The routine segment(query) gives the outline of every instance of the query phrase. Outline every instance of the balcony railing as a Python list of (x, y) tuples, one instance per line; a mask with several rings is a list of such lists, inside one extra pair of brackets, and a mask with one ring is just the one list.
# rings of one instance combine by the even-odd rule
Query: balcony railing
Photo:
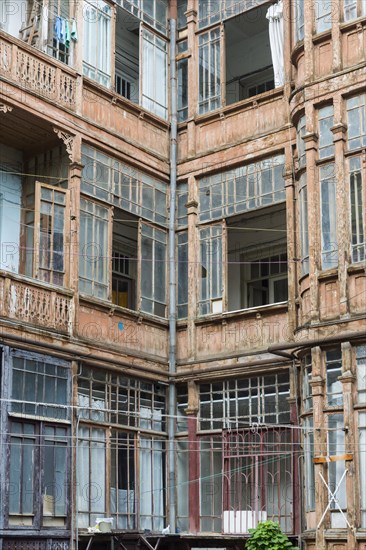
[(72, 295), (68, 291), (55, 290), (41, 286), (36, 282), (18, 280), (11, 274), (0, 272), (0, 316), (22, 322), (54, 330), (65, 333), (70, 333), (72, 325)]
[[(59, 66), (59, 62), (52, 62), (52, 58), (50, 58), (41, 52), (24, 44), (19, 40), (15, 39), (9, 40), (4, 36), (0, 36), (0, 74), (6, 78), (16, 83), (26, 90), (32, 91), (44, 97), (72, 110), (76, 109), (76, 95), (77, 80), (70, 70), (65, 70)], [(29, 51), (34, 49), (34, 54)]]

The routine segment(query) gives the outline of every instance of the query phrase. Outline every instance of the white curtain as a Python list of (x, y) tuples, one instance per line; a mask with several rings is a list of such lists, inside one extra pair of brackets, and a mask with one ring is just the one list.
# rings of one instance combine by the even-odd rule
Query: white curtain
[(276, 4), (271, 5), (267, 12), (266, 17), (269, 21), (269, 32), (271, 52), (274, 73), (275, 87), (279, 87), (284, 85), (284, 61), (283, 48), (284, 50), (283, 41), (283, 0), (278, 0), (280, 1)]

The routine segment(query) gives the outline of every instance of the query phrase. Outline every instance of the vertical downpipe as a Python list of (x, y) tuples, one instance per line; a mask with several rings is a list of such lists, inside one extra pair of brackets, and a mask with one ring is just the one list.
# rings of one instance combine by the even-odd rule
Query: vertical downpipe
[(168, 435), (168, 458), (169, 522), (171, 533), (176, 533), (176, 490), (175, 467), (175, 425), (176, 403), (176, 392), (174, 379), (176, 372), (176, 256), (175, 237), (176, 215), (176, 191), (177, 169), (177, 86), (176, 63), (176, 20), (170, 17), (170, 48), (169, 52), (170, 62), (170, 96), (171, 100), (170, 107), (170, 199), (169, 232), (169, 381)]

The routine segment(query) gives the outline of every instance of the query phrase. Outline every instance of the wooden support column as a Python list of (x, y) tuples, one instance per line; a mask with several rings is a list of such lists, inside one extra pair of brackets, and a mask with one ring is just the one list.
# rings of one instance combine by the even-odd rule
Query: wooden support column
[(349, 185), (345, 178), (344, 161), (344, 154), (345, 148), (347, 127), (341, 122), (340, 99), (334, 103), (334, 119), (339, 121), (333, 126), (332, 131), (334, 136), (335, 150), (335, 158), (337, 161), (335, 165), (336, 191), (337, 219), (338, 262), (339, 295), (340, 299), (340, 317), (348, 316), (349, 310), (347, 282), (348, 277), (347, 272), (350, 259), (350, 214)]
[[(296, 208), (295, 193), (293, 177), (292, 164), (291, 160), (287, 158), (286, 164), (286, 168), (284, 176), (285, 181), (286, 201), (286, 211), (287, 243), (288, 271), (288, 337), (292, 338), (297, 325), (296, 316), (296, 293), (298, 275), (297, 262), (297, 256), (296, 252), (297, 248), (296, 235)], [(292, 151), (287, 151), (288, 155), (291, 155)]]
[[(327, 450), (327, 440), (325, 427), (323, 410), (324, 404), (324, 388), (325, 382), (323, 377), (322, 360), (322, 350), (318, 347), (312, 348), (312, 379), (310, 383), (312, 388), (314, 419), (313, 417), (314, 427), (314, 456), (326, 456)], [(327, 479), (326, 474), (326, 466), (318, 463), (314, 465), (315, 489), (315, 500), (316, 522), (318, 523), (323, 514), (328, 502), (326, 488), (321, 482), (320, 473)], [(316, 531), (316, 550), (325, 550), (325, 521)], [(329, 512), (326, 519), (329, 518)]]
[[(356, 379), (352, 371), (352, 348), (350, 342), (345, 342), (341, 344), (342, 350), (342, 376), (339, 378), (343, 386), (344, 416), (345, 444), (344, 454), (354, 455), (356, 451), (355, 446), (354, 405), (354, 401), (353, 397)], [(357, 486), (357, 480), (354, 459), (347, 462), (348, 473), (346, 477), (345, 484), (343, 488), (346, 492), (347, 500), (347, 518), (350, 525), (355, 527), (357, 520), (357, 512), (359, 508), (359, 502)], [(348, 548), (357, 548), (354, 529), (347, 529), (347, 536)]]
[(305, 83), (312, 82), (314, 74), (314, 63), (313, 42), (312, 38), (313, 34), (314, 20), (314, 6), (313, 2), (305, 0), (303, 5), (304, 7), (304, 45), (305, 67)]
[(194, 0), (189, 0), (188, 5), (188, 9), (186, 13), (187, 20), (188, 44), (188, 51), (190, 55), (188, 59), (188, 108), (187, 131), (187, 149), (188, 157), (195, 156), (196, 148), (196, 135), (195, 118), (198, 102), (198, 54), (196, 36), (197, 14), (195, 2)]
[(194, 359), (196, 354), (196, 326), (194, 321), (197, 315), (197, 303), (199, 288), (198, 264), (199, 258), (199, 247), (197, 231), (198, 202), (196, 199), (197, 192), (195, 179), (192, 175), (188, 180), (188, 201), (187, 205), (188, 221), (188, 256), (189, 260), (188, 269), (188, 312), (187, 335), (187, 343), (188, 359)]
[(190, 533), (197, 533), (200, 529), (200, 523), (199, 519), (200, 511), (199, 471), (200, 473), (199, 456), (199, 442), (197, 436), (197, 418), (199, 407), (199, 390), (196, 384), (192, 380), (188, 384), (188, 409), (185, 411), (188, 417), (188, 424), (189, 474), (189, 529)]
[[(318, 138), (317, 134), (312, 131), (305, 134), (303, 138), (305, 143), (306, 155), (306, 167), (307, 178), (308, 200), (309, 254), (310, 301), (310, 314), (311, 322), (316, 323), (319, 321), (319, 297), (318, 274), (320, 262), (320, 244), (321, 240), (319, 219), (320, 215), (320, 197), (317, 183), (318, 179), (317, 174), (318, 170), (316, 166), (316, 155)], [(312, 104), (308, 104), (308, 107), (306, 115), (307, 127), (308, 129), (308, 120), (312, 119), (312, 112), (313, 108)], [(309, 123), (313, 131), (312, 122)]]

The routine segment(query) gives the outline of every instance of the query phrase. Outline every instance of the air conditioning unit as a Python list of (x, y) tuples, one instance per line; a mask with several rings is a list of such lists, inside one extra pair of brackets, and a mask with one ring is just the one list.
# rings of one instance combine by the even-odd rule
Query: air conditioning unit
[(249, 532), (249, 529), (254, 528), (260, 522), (267, 521), (267, 512), (263, 511), (257, 512), (249, 510), (251, 511), (223, 511), (223, 532), (226, 534), (244, 534)]

